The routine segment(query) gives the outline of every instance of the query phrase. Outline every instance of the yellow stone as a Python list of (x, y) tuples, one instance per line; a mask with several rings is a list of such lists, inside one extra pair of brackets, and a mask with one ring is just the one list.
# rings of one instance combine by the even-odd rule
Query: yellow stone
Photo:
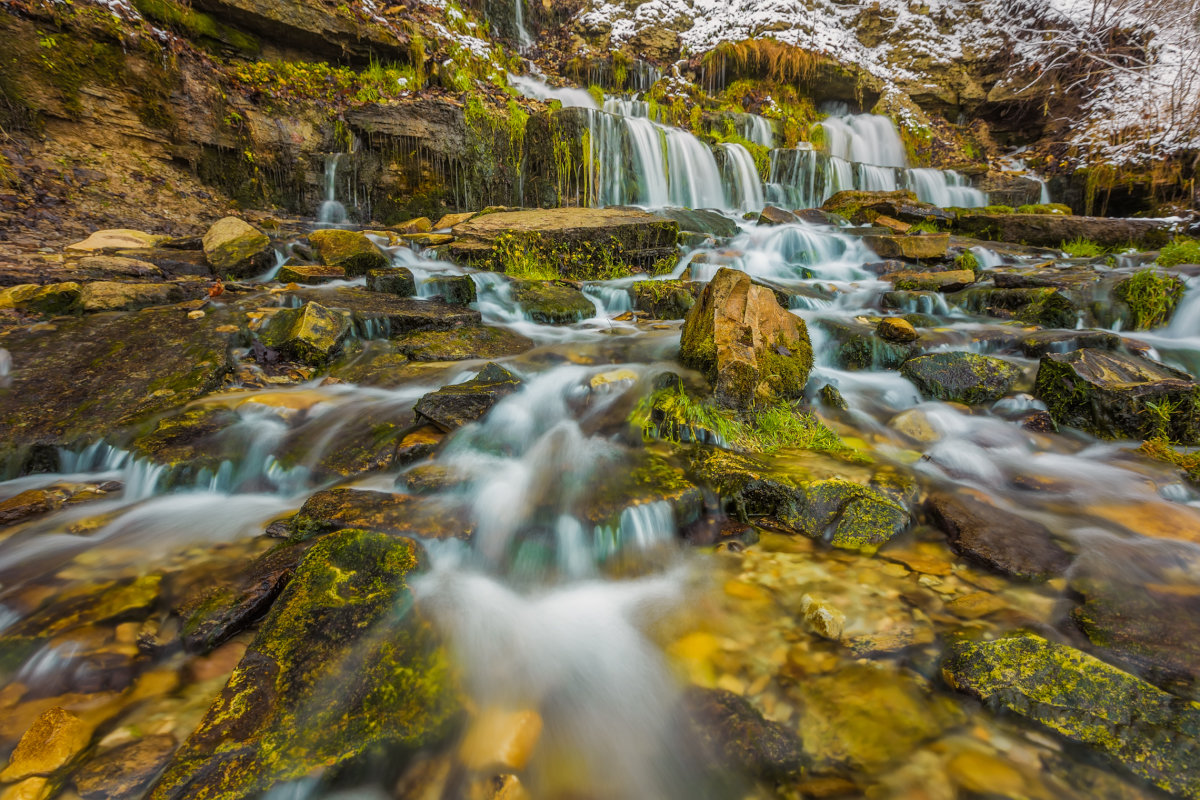
[(681, 667), (691, 682), (703, 686), (710, 687), (716, 682), (711, 658), (719, 651), (719, 644), (715, 636), (707, 632), (697, 631), (687, 635), (672, 644), (668, 649), (668, 653), (672, 660)]
[(0, 795), (0, 800), (43, 800), (51, 795), (47, 779), (43, 777), (31, 777), (7, 788)]
[(975, 592), (954, 599), (946, 603), (946, 608), (960, 618), (973, 620), (989, 615), (1009, 606), (1001, 597), (985, 592)]
[(955, 756), (947, 765), (947, 772), (953, 781), (968, 792), (989, 796), (1010, 797), (1019, 797), (1027, 794), (1024, 778), (1020, 772), (1009, 764), (992, 755), (973, 751), (965, 751)]
[(608, 386), (622, 382), (635, 382), (638, 378), (638, 374), (631, 369), (621, 368), (597, 374), (590, 379), (589, 384), (593, 390)]
[(532, 710), (515, 711), (497, 708), (489, 708), (480, 713), (472, 722), (459, 748), (459, 760), (469, 769), (479, 771), (495, 771), (520, 770), (528, 763), (539, 740), (543, 724), (540, 714)]
[(67, 763), (87, 745), (91, 734), (91, 728), (78, 717), (58, 706), (54, 706), (42, 713), (20, 740), (10, 758), (8, 765), (0, 774), (0, 781), (11, 782), (38, 775), (48, 775)]

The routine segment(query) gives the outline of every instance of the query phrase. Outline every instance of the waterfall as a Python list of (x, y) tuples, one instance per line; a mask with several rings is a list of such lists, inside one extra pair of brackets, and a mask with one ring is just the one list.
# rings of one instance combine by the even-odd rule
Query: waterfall
[(770, 148), (774, 147), (774, 133), (769, 121), (761, 116), (746, 113), (742, 118), (741, 136), (750, 142)]
[(929, 168), (916, 168), (905, 171), (905, 187), (913, 191), (920, 200), (942, 207), (980, 207), (987, 204), (987, 197), (983, 192), (969, 185), (965, 176), (952, 170), (941, 170)]
[(523, 0), (514, 0), (514, 25), (517, 34), (519, 49), (522, 52), (529, 50), (533, 44), (532, 38), (525, 27), (524, 20), (524, 15)]
[(325, 197), (318, 210), (317, 220), (319, 225), (323, 227), (335, 227), (345, 224), (348, 218), (345, 206), (336, 199), (336, 182), (338, 166), (343, 153), (330, 153), (325, 158), (324, 181)]
[(879, 167), (907, 167), (907, 160), (904, 146), (893, 122), (887, 117), (869, 114), (832, 116), (819, 123), (824, 131), (827, 154), (846, 160)]
[(753, 158), (744, 146), (735, 143), (721, 144), (721, 149), (725, 155), (724, 172), (727, 177), (726, 184), (729, 188), (728, 207), (746, 211), (760, 211), (764, 205), (764, 195), (762, 183)]

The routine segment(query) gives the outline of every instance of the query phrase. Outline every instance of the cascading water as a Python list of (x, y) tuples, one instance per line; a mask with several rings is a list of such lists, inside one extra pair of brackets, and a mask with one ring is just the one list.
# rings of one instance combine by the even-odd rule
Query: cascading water
[(747, 114), (742, 117), (741, 133), (743, 137), (749, 141), (768, 148), (773, 148), (775, 140), (774, 132), (770, 123), (766, 118), (752, 114)]
[(524, 9), (524, 0), (514, 0), (514, 26), (517, 36), (519, 48), (523, 53), (527, 51), (533, 46), (533, 40), (525, 26)]
[(764, 204), (763, 184), (753, 157), (745, 147), (736, 143), (727, 143), (720, 146), (724, 155), (724, 171), (726, 178), (725, 184), (729, 190), (726, 206), (744, 211), (755, 211), (761, 209)]
[(348, 217), (345, 206), (337, 198), (337, 172), (343, 153), (332, 153), (326, 155), (324, 170), (324, 199), (318, 209), (317, 220), (318, 225), (324, 227), (336, 227), (346, 224)]

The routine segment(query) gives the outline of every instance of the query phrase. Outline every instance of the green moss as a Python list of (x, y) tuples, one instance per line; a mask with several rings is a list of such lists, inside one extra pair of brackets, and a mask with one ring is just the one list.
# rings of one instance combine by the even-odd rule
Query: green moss
[(969, 270), (973, 272), (979, 272), (981, 269), (978, 259), (974, 253), (968, 250), (962, 253), (954, 259), (954, 265), (956, 269), (965, 270)]
[(1018, 368), (1001, 359), (962, 351), (929, 354), (910, 358), (899, 368), (902, 374), (914, 382), (924, 395), (940, 400), (973, 405), (992, 402), (1001, 398), (1009, 391), (1021, 374)]
[(554, 243), (537, 233), (506, 232), (497, 237), (485, 266), (492, 271), (502, 272), (516, 279), (531, 280), (552, 280), (564, 278), (575, 280), (610, 280), (630, 275), (630, 270), (623, 257), (622, 243), (611, 237), (605, 241), (587, 240), (571, 243)]
[(1181, 264), (1195, 264), (1200, 263), (1200, 240), (1180, 237), (1162, 247), (1155, 263), (1164, 267), (1169, 267)]
[(258, 55), (261, 45), (257, 38), (222, 23), (205, 13), (167, 0), (134, 0), (134, 6), (145, 17), (179, 32), (209, 50), (232, 49), (245, 56), (253, 57)]
[(1062, 251), (1075, 258), (1092, 258), (1104, 255), (1107, 251), (1102, 246), (1089, 239), (1078, 237), (1068, 242), (1063, 242), (1061, 246)]
[(1064, 204), (1031, 204), (1019, 206), (1015, 212), (1021, 214), (1064, 215), (1071, 215), (1072, 211), (1070, 207)]
[(1138, 449), (1140, 453), (1156, 460), (1171, 464), (1182, 469), (1190, 483), (1200, 486), (1200, 453), (1192, 452), (1183, 452), (1173, 447), (1166, 438), (1155, 438), (1143, 442)]
[(1124, 301), (1133, 316), (1133, 330), (1146, 330), (1166, 324), (1169, 320), (1184, 293), (1185, 285), (1178, 277), (1164, 274), (1152, 269), (1143, 269), (1116, 285), (1114, 292), (1115, 296)]

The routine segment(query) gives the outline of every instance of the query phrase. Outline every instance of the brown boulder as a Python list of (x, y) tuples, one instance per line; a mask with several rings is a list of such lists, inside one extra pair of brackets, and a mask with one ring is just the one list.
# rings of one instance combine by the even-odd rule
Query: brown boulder
[(1070, 564), (1071, 556), (1055, 542), (1050, 531), (1038, 523), (962, 493), (954, 494), (939, 492), (931, 495), (928, 502), (928, 510), (935, 524), (945, 532), (952, 547), (961, 554), (994, 570), (1014, 577), (1031, 580), (1043, 580), (1063, 572)]

